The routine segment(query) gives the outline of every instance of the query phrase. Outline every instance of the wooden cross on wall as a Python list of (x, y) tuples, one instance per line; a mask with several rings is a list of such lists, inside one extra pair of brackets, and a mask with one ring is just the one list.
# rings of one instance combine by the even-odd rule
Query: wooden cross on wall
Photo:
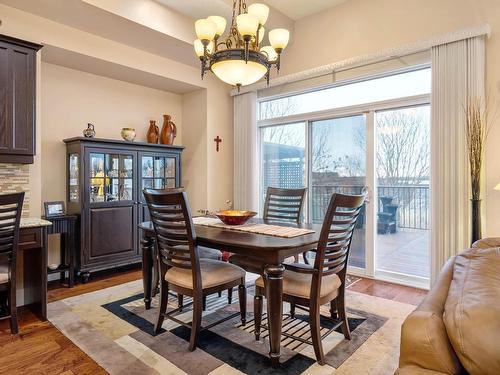
[(216, 142), (216, 151), (219, 152), (219, 145), (222, 141), (222, 140), (218, 135), (215, 139), (214, 137), (214, 142)]

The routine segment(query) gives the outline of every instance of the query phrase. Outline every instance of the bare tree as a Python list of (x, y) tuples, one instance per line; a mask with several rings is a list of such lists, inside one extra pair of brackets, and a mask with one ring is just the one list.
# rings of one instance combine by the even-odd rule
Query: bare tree
[(379, 179), (379, 184), (386, 185), (407, 185), (418, 184), (428, 179), (430, 170), (429, 147), (429, 128), (424, 114), (420, 111), (412, 112), (403, 110), (399, 111), (392, 111), (382, 112), (377, 114), (377, 128), (378, 132), (377, 141), (377, 175)]

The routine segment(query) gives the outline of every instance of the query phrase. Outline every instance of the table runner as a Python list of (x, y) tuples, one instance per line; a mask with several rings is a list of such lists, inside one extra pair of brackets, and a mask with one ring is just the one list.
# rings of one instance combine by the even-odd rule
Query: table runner
[(224, 224), (218, 218), (206, 217), (195, 217), (193, 220), (194, 224), (227, 229), (231, 230), (254, 233), (286, 238), (291, 238), (307, 234), (314, 233), (315, 231), (310, 229), (298, 228), (258, 223), (248, 223), (236, 226)]

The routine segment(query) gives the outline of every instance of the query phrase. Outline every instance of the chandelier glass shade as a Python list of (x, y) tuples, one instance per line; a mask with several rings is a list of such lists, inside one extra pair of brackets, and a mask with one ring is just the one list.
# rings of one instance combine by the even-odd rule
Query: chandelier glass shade
[(201, 74), (203, 79), (205, 73), (210, 70), (221, 80), (231, 85), (239, 87), (254, 83), (264, 78), (269, 82), (271, 68), (275, 66), (279, 71), (281, 53), (288, 43), (289, 37), (289, 31), (282, 28), (271, 30), (268, 35), (271, 46), (261, 46), (265, 33), (264, 24), (268, 21), (269, 9), (265, 4), (255, 3), (247, 7), (244, 0), (234, 0), (232, 20), (225, 40), (220, 39), (226, 30), (226, 20), (219, 16), (212, 16), (195, 21), (195, 29), (198, 39), (194, 41), (194, 50), (201, 62)]

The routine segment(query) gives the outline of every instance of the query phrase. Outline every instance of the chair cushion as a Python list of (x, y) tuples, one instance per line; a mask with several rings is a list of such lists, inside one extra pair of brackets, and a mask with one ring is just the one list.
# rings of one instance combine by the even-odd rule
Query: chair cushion
[(8, 270), (9, 270), (8, 261), (4, 259), (1, 259), (0, 262), (0, 284), (3, 284), (8, 282), (9, 281)]
[[(245, 277), (245, 271), (241, 268), (232, 264), (220, 261), (209, 259), (200, 259), (200, 265), (202, 280), (202, 288), (205, 289), (231, 282)], [(191, 269), (185, 269), (174, 267), (168, 270), (165, 276), (166, 281), (181, 287), (193, 289), (193, 281)]]
[(450, 341), (462, 364), (469, 374), (500, 375), (500, 346), (498, 342), (500, 337), (500, 248), (472, 248), (455, 257), (453, 279), (451, 283), (445, 305), (444, 321)]
[(206, 259), (221, 260), (221, 251), (215, 249), (198, 246), (198, 255), (200, 259)]
[[(308, 274), (300, 273), (288, 270), (285, 269), (283, 281), (283, 293), (285, 294), (303, 298), (310, 298), (310, 292), (312, 280), (312, 275)], [(324, 297), (332, 292), (337, 291), (341, 285), (341, 281), (335, 273), (331, 275), (325, 276), (322, 279), (320, 297)], [(264, 289), (263, 277), (259, 277), (256, 281), (256, 285)]]

